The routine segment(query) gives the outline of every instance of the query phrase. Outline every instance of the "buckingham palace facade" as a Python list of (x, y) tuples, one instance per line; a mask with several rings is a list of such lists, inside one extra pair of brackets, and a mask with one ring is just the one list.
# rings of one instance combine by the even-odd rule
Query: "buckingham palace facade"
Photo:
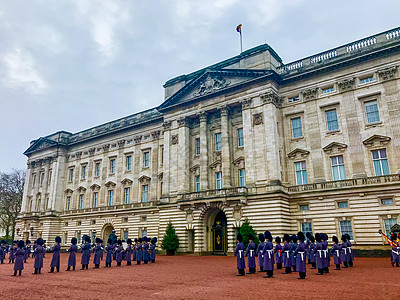
[(349, 233), (357, 249), (377, 249), (383, 247), (379, 229), (389, 231), (400, 219), (400, 28), (395, 28), (285, 65), (278, 54), (267, 44), (250, 49), (236, 56), (192, 73), (174, 78), (164, 83), (165, 97), (160, 106), (76, 133), (62, 131), (34, 140), (24, 154), (28, 157), (26, 180), (21, 213), (17, 223), (16, 237), (32, 240), (40, 236), (49, 241), (60, 235), (65, 245), (73, 238), (86, 234), (106, 239), (113, 229), (123, 239), (145, 236), (162, 238), (169, 221), (175, 226), (180, 242), (179, 252), (232, 254), (237, 230), (247, 218), (257, 233), (269, 229), (274, 236), (300, 231), (309, 232), (326, 232), (329, 236)]

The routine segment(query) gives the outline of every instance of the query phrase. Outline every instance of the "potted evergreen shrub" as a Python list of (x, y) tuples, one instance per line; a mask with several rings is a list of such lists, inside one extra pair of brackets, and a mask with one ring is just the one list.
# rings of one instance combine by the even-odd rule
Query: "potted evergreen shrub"
[(163, 239), (162, 244), (162, 249), (166, 251), (167, 253), (167, 255), (174, 255), (179, 246), (179, 242), (178, 237), (175, 232), (175, 230), (173, 226), (170, 221), (167, 227), (166, 232)]
[(256, 246), (256, 250), (259, 243), (258, 236), (257, 234), (251, 225), (248, 219), (246, 218), (243, 224), (241, 225), (240, 230), (241, 235), (242, 233), (243, 239), (243, 243), (246, 249), (249, 242), (249, 235), (250, 233), (253, 234), (254, 238), (254, 242)]

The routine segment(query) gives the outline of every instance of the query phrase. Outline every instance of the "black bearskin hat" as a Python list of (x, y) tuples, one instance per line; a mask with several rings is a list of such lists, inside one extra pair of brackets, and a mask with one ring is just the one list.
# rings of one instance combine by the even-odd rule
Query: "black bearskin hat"
[(324, 241), (326, 240), (326, 237), (324, 233), (320, 233), (321, 240)]
[(273, 239), (271, 234), (268, 230), (264, 232), (265, 239), (266, 239), (272, 242)]
[(326, 239), (327, 242), (328, 240), (328, 236), (325, 232), (324, 234)]
[(240, 243), (241, 242), (243, 241), (243, 237), (241, 233), (238, 233), (237, 235), (237, 239)]
[(19, 248), (23, 248), (25, 243), (24, 242), (23, 240), (19, 240), (17, 244)]
[(55, 239), (56, 244), (57, 243), (61, 243), (61, 237), (57, 236)]
[(122, 240), (119, 239), (117, 242), (118, 245), (122, 245)]
[(42, 246), (44, 244), (44, 240), (42, 238), (38, 238), (36, 242), (36, 244)]
[(155, 240), (156, 243), (158, 241), (157, 237), (152, 238)]
[(2, 239), (0, 242), (0, 244), (5, 244), (5, 240)]
[(84, 238), (85, 242), (90, 243), (91, 243), (91, 238), (90, 237), (86, 235)]
[(101, 239), (100, 238), (96, 238), (95, 241), (96, 244), (100, 244), (101, 243)]
[(306, 232), (306, 237), (309, 239), (311, 235), (311, 233), (310, 232)]
[(337, 237), (335, 236), (333, 236), (332, 239), (333, 242), (337, 244), (339, 243), (339, 241)]
[(26, 245), (28, 245), (32, 243), (30, 242), (32, 241), (28, 240), (26, 241)]
[(107, 243), (111, 245), (112, 243), (111, 237), (110, 239), (109, 237)]
[(132, 244), (132, 241), (129, 237), (127, 240), (127, 244), (130, 245)]
[(281, 239), (278, 235), (275, 239), (276, 244), (277, 243), (281, 243)]
[(297, 236), (300, 241), (303, 242), (305, 241), (305, 237), (303, 232), (298, 232)]
[(138, 238), (138, 242), (141, 243), (142, 243), (142, 238)]
[(396, 241), (398, 237), (399, 236), (395, 233), (394, 232), (391, 236), (391, 240), (394, 241)]
[(74, 245), (76, 245), (78, 241), (77, 242), (77, 238), (73, 237), (71, 240), (71, 244)]
[(152, 239), (151, 240), (151, 244), (155, 245), (157, 240), (155, 237)]
[(248, 237), (249, 239), (250, 240), (254, 240), (254, 236), (251, 232)]
[(137, 237), (136, 239), (135, 237), (134, 242), (137, 243), (138, 241)]
[(290, 242), (290, 238), (289, 234), (284, 234), (283, 239), (285, 242)]
[(349, 240), (347, 241), (351, 240), (350, 235), (346, 233), (345, 235), (347, 240)]
[(101, 239), (100, 238), (100, 243), (103, 244), (105, 242)]
[(296, 243), (298, 239), (296, 235), (294, 233), (291, 237), (292, 242), (295, 243)]
[(321, 239), (321, 235), (318, 233), (315, 234), (315, 239), (317, 242), (321, 242), (322, 240)]
[(347, 240), (345, 233), (343, 236), (342, 234), (341, 240), (344, 242), (348, 241)]
[(264, 242), (265, 240), (265, 238), (263, 234), (259, 234), (258, 237), (260, 242)]
[(315, 241), (315, 240), (314, 236), (310, 235), (309, 239), (313, 244)]

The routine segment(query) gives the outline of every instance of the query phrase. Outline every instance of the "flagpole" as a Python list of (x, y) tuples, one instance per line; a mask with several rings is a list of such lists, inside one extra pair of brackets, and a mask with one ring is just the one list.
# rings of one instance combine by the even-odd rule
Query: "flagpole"
[(241, 54), (243, 52), (242, 41), (242, 33), (240, 30), (240, 42)]

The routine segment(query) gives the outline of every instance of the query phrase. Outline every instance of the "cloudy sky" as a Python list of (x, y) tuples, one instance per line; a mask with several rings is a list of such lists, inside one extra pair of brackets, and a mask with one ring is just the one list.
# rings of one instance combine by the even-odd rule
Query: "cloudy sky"
[(398, 0), (365, 1), (277, 0), (201, 0), (170, 0), (166, 1), (106, 0), (0, 0), (0, 119), (1, 123), (0, 172), (7, 172), (14, 168), (26, 168), (26, 159), (22, 153), (33, 139), (61, 130), (75, 132), (158, 105), (163, 101), (163, 85), (167, 80), (182, 74), (187, 73), (239, 54), (239, 37), (235, 30), (239, 23), (243, 23), (243, 40), (245, 49), (265, 43), (270, 44), (286, 63), (386, 30), (400, 26), (400, 4)]

